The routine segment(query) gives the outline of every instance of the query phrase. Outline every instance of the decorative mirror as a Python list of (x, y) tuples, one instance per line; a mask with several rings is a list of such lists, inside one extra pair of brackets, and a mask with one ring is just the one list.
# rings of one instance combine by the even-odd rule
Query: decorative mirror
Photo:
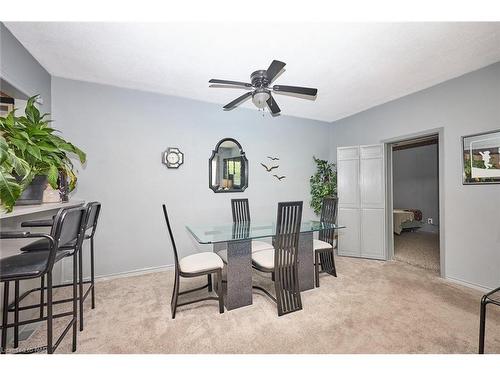
[(229, 138), (225, 138), (218, 142), (209, 161), (209, 186), (215, 193), (236, 192), (243, 192), (248, 186), (248, 161), (243, 151), (241, 146), (235, 139)]

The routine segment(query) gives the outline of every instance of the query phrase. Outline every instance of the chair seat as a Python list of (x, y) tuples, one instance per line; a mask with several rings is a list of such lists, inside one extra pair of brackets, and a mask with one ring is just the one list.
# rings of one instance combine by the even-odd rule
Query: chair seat
[[(36, 252), (27, 252), (0, 259), (0, 281), (7, 281), (22, 278), (37, 277), (45, 270), (47, 263), (49, 252), (45, 251), (38, 251)], [(55, 263), (56, 262), (67, 256), (71, 255), (72, 252), (68, 250), (60, 250), (56, 255)]]
[(270, 270), (274, 269), (274, 253), (275, 253), (274, 249), (266, 249), (268, 250), (263, 250), (253, 253), (252, 254), (252, 261), (254, 264), (260, 268), (268, 269)]
[(204, 252), (187, 256), (179, 260), (180, 271), (184, 273), (196, 273), (220, 268), (221, 270), (223, 267), (223, 262), (221, 258), (216, 254), (211, 252)]
[[(321, 240), (315, 239), (313, 239), (313, 250), (319, 250), (328, 249), (332, 248), (332, 245), (329, 243)], [(336, 240), (333, 240), (333, 247), (336, 247)]]

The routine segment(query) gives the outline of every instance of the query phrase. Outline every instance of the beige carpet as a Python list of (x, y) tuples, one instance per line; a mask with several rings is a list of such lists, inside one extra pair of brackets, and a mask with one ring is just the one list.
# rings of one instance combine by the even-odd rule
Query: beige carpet
[(394, 259), (400, 261), (419, 267), (439, 273), (440, 269), (439, 235), (440, 234), (421, 231), (417, 231), (415, 232), (403, 232), (399, 235), (394, 234)]
[[(320, 288), (303, 293), (304, 310), (278, 318), (275, 305), (266, 297), (255, 295), (253, 306), (219, 314), (216, 302), (180, 307), (175, 320), (170, 319), (170, 298), (173, 276), (171, 271), (103, 281), (97, 284), (97, 306), (95, 310), (88, 309), (91, 302), (87, 300), (85, 329), (78, 337), (78, 353), (473, 353), (477, 352), (480, 292), (443, 281), (427, 271), (398, 262), (385, 262), (341, 257), (337, 257), (338, 278), (322, 274)], [(488, 312), (486, 351), (500, 353), (500, 310), (493, 307)], [(43, 345), (45, 338), (44, 329), (40, 329), (24, 346)], [(71, 340), (69, 335), (62, 343), (57, 353), (69, 353)], [(203, 280), (187, 281), (182, 287), (199, 283)]]

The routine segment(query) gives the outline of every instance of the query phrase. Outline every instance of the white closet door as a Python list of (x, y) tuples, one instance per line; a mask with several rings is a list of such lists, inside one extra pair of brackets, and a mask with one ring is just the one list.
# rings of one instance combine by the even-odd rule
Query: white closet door
[(353, 147), (342, 147), (337, 149), (337, 194), (339, 198), (339, 207), (359, 208), (359, 146)]
[(381, 209), (362, 208), (361, 211), (361, 257), (375, 259), (386, 259), (385, 244), (385, 210)]
[(384, 208), (385, 204), (384, 162), (383, 155), (383, 145), (373, 145), (369, 146), (360, 146), (360, 192), (361, 208)]
[(339, 200), (338, 223), (347, 227), (338, 231), (338, 254), (343, 255), (379, 259), (386, 259), (385, 238), (385, 206), (384, 145), (379, 144), (362, 146), (342, 147), (337, 149), (337, 189)]
[(361, 217), (361, 256), (367, 258), (386, 259), (385, 242), (385, 189), (384, 166), (384, 148), (382, 144), (378, 145), (360, 146), (360, 203), (361, 209), (360, 213)]
[(360, 242), (361, 238), (360, 227), (360, 210), (357, 208), (343, 208), (339, 207), (338, 212), (338, 223), (346, 226), (346, 228), (338, 231), (338, 255), (358, 257), (361, 256), (361, 246)]

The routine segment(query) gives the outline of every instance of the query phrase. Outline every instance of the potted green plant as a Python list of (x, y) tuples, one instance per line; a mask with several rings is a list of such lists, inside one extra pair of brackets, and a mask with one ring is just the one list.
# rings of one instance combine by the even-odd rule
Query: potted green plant
[[(10, 168), (8, 164), (2, 170), (11, 172), (21, 189), (21, 195), (16, 198), (15, 202), (19, 202), (22, 197), (22, 192), (29, 192), (31, 188), (43, 193), (47, 181), (56, 190), (59, 186), (59, 175), (65, 175), (68, 180), (69, 190), (73, 190), (76, 186), (77, 178), (70, 156), (73, 154), (77, 156), (81, 164), (85, 163), (86, 159), (85, 153), (77, 147), (56, 134), (57, 130), (49, 126), (48, 113), (41, 115), (35, 104), (37, 95), (28, 99), (24, 116), (15, 117), (15, 109), (4, 118), (0, 118), (0, 132), (8, 147), (16, 158), (25, 162), (27, 167), (24, 172), (15, 168)], [(12, 210), (12, 195), (8, 196), (8, 191), (5, 181), (0, 189), (0, 199), (7, 210)], [(12, 179), (6, 181), (13, 182)]]
[(310, 178), (311, 196), (312, 198), (310, 204), (314, 211), (318, 216), (321, 212), (323, 198), (336, 195), (337, 191), (337, 172), (335, 163), (330, 163), (326, 160), (317, 159), (315, 156), (313, 158), (316, 164), (317, 170), (315, 174)]

